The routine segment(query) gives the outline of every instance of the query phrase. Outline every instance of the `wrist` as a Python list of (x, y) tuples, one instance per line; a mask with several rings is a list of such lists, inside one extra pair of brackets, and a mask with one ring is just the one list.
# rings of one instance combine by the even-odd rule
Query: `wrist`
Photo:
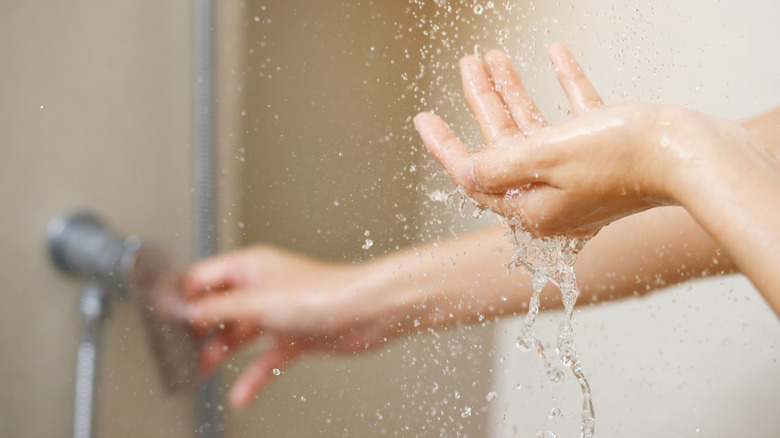
[(668, 191), (675, 202), (685, 207), (694, 215), (705, 204), (722, 204), (725, 200), (737, 201), (731, 198), (742, 196), (751, 187), (743, 187), (749, 176), (759, 177), (774, 160), (770, 156), (741, 125), (733, 121), (715, 116), (691, 111), (683, 126), (675, 132), (672, 141), (674, 147), (670, 148), (668, 157), (668, 166), (672, 171), (672, 176), (668, 180)]
[(649, 104), (639, 104), (638, 110), (634, 112), (634, 119), (631, 124), (630, 143), (637, 145), (642, 152), (638, 161), (639, 171), (635, 172), (639, 180), (634, 183), (645, 200), (650, 206), (677, 205), (685, 205), (694, 197), (699, 195), (701, 182), (707, 180), (718, 173), (712, 168), (722, 161), (723, 157), (716, 156), (720, 151), (712, 147), (712, 142), (709, 116), (692, 110), (671, 105)]

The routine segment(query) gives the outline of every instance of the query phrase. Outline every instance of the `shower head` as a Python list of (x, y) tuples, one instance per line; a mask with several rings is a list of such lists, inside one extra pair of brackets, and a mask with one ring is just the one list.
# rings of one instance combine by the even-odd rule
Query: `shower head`
[(197, 379), (196, 366), (197, 343), (181, 318), (179, 309), (183, 303), (180, 293), (180, 272), (172, 258), (159, 247), (135, 237), (122, 239), (107, 229), (95, 216), (85, 213), (77, 213), (54, 218), (47, 227), (50, 254), (53, 261), (61, 270), (79, 276), (96, 283), (110, 293), (131, 298), (139, 312), (165, 389), (170, 392), (194, 387)]
[(126, 281), (135, 261), (136, 252), (140, 245), (140, 240), (132, 236), (124, 241), (113, 234), (94, 216), (87, 213), (80, 212), (54, 218), (48, 223), (47, 230), (50, 256), (56, 266), (65, 272), (84, 277), (99, 284), (110, 291), (125, 294), (129, 293)]

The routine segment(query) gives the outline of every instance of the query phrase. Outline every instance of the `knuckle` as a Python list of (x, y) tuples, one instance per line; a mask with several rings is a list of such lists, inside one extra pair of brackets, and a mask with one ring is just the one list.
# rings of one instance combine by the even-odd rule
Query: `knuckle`
[(603, 102), (601, 98), (597, 95), (591, 95), (584, 100), (584, 105), (586, 109), (594, 109), (603, 106)]

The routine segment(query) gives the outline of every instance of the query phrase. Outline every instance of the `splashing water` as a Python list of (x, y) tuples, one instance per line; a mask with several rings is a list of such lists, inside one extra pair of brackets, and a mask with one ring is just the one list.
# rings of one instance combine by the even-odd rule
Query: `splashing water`
[(507, 220), (507, 234), (514, 247), (514, 252), (508, 264), (509, 267), (519, 267), (532, 277), (533, 292), (521, 332), (517, 339), (517, 345), (521, 350), (528, 351), (535, 349), (543, 360), (547, 376), (553, 383), (563, 380), (563, 372), (552, 366), (546, 357), (543, 346), (536, 336), (534, 326), (540, 304), (539, 296), (545, 285), (550, 281), (560, 288), (564, 314), (558, 329), (557, 348), (561, 363), (570, 370), (581, 387), (583, 395), (583, 405), (581, 429), (581, 438), (593, 438), (595, 428), (595, 418), (592, 403), (591, 390), (582, 370), (574, 343), (572, 319), (573, 311), (579, 292), (573, 267), (579, 252), (589, 238), (575, 239), (559, 236), (538, 238), (524, 230), (516, 220)]
[[(524, 60), (546, 47), (549, 29), (540, 30), (539, 26), (547, 26), (547, 19), (536, 23), (534, 16), (535, 7), (533, 2), (499, 1), (450, 2), (445, 0), (434, 0), (435, 12), (421, 8), (423, 0), (408, 0), (410, 7), (409, 11), (419, 23), (418, 27), (425, 36), (426, 43), (419, 50), (421, 68), (418, 73), (403, 74), (409, 90), (403, 95), (413, 98), (420, 111), (434, 107), (458, 107), (462, 99), (460, 81), (446, 82), (445, 74), (456, 76), (457, 64), (450, 61), (470, 52), (480, 59), (484, 49), (497, 45), (503, 47), (513, 40), (523, 40), (519, 47), (510, 44), (504, 51), (512, 52), (520, 68), (532, 75), (542, 73), (541, 64), (528, 63)], [(582, 426), (581, 438), (591, 438), (594, 434), (594, 419), (590, 388), (581, 368), (574, 343), (572, 319), (573, 309), (579, 293), (573, 269), (577, 254), (588, 239), (567, 239), (563, 237), (535, 238), (516, 224), (508, 223), (508, 235), (514, 246), (514, 253), (507, 266), (519, 267), (529, 274), (533, 282), (533, 292), (516, 346), (525, 351), (535, 351), (542, 359), (546, 376), (551, 382), (562, 382), (565, 376), (564, 366), (570, 370), (581, 387), (583, 395)], [(535, 330), (535, 322), (539, 312), (541, 291), (550, 282), (560, 287), (564, 310), (556, 345), (562, 367), (554, 365), (548, 358)], [(432, 201), (453, 204), (463, 213), (468, 197), (460, 191), (429, 190), (425, 183), (420, 186)], [(463, 27), (481, 28), (483, 36), (473, 32), (464, 39)], [(476, 204), (471, 216), (479, 217), (484, 210)], [(557, 436), (552, 432), (539, 432), (546, 438)], [(576, 29), (585, 29), (584, 21)]]
[[(583, 394), (581, 438), (593, 438), (595, 431), (595, 418), (590, 387), (581, 366), (574, 343), (572, 319), (574, 307), (579, 294), (574, 271), (574, 266), (579, 252), (592, 236), (580, 238), (569, 238), (564, 236), (536, 237), (524, 229), (518, 219), (508, 219), (498, 216), (507, 231), (507, 237), (513, 245), (514, 251), (506, 265), (509, 269), (519, 267), (532, 277), (533, 292), (520, 334), (517, 338), (516, 346), (522, 351), (535, 350), (542, 360), (547, 378), (555, 384), (564, 380), (564, 373), (549, 361), (543, 345), (536, 335), (535, 323), (540, 307), (540, 294), (549, 281), (558, 286), (561, 292), (564, 314), (559, 326), (557, 349), (561, 364), (570, 370), (579, 384)], [(433, 200), (453, 205), (463, 214), (468, 199), (475, 205), (475, 217), (483, 212), (484, 208), (470, 198), (461, 187), (449, 193), (438, 190), (427, 195)], [(555, 437), (555, 433), (547, 431), (545, 437)]]

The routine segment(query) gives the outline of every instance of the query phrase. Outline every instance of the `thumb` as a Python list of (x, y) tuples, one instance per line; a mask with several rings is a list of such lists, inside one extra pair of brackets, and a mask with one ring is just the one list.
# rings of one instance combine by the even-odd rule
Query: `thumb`
[(415, 126), (424, 144), (433, 157), (443, 166), (455, 183), (466, 188), (476, 188), (470, 161), (470, 150), (452, 132), (443, 120), (435, 114), (423, 112), (414, 117)]

